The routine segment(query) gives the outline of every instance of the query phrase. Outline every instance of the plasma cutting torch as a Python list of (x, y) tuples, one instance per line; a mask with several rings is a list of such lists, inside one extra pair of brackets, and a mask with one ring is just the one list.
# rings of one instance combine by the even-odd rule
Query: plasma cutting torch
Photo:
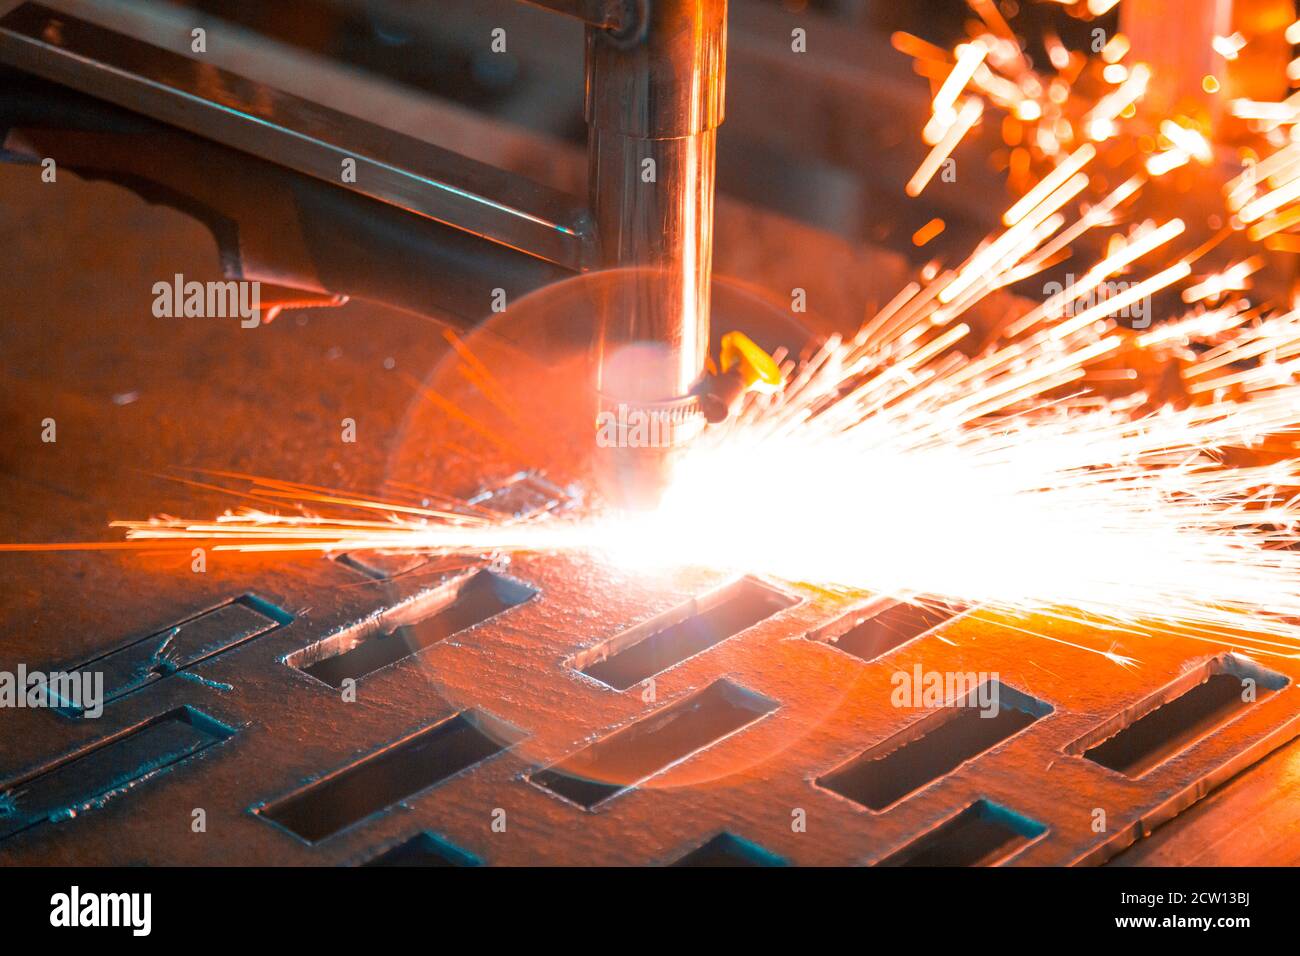
[[(353, 295), (416, 311), (481, 319), (487, 297), (478, 291), (511, 283), (511, 293), (526, 292), (577, 272), (634, 266), (637, 278), (605, 314), (597, 341), (599, 412), (623, 423), (649, 422), (660, 440), (644, 448), (620, 434), (598, 452), (598, 479), (621, 504), (640, 507), (655, 502), (674, 454), (707, 426), (731, 415), (747, 389), (778, 384), (780, 374), (771, 358), (740, 332), (729, 333), (715, 362), (710, 362), (710, 303), (716, 131), (723, 118), (727, 0), (528, 0), (535, 5), (585, 21), (588, 184), (587, 203), (519, 176), (266, 86), (176, 52), (176, 13), (145, 37), (137, 21), (129, 34), (102, 18), (83, 19), (33, 3), (0, 2), (0, 61), (15, 69), (0, 95), (0, 129), (6, 154), (31, 160), (50, 156), (84, 176), (113, 180), (200, 217), (217, 236), (227, 276), (263, 282), (262, 301), (269, 309), (336, 304)], [(350, 161), (356, 174), (340, 179), (340, 164)]]

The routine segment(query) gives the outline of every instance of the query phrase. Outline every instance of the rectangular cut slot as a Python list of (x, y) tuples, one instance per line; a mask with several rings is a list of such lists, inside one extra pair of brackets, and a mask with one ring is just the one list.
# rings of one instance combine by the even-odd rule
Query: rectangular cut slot
[(796, 598), (747, 576), (703, 597), (691, 601), (627, 631), (575, 657), (573, 665), (583, 673), (619, 690), (624, 690), (730, 638), (798, 602)]
[(399, 553), (389, 553), (373, 550), (361, 550), (339, 554), (335, 560), (339, 563), (371, 579), (382, 581), (391, 581), (425, 566), (429, 561), (427, 555)]
[(382, 613), (378, 616), (288, 656), (285, 662), (336, 688), (346, 679), (357, 679), (402, 660), (449, 637), (471, 628), (529, 600), (538, 593), (534, 588), (487, 570), (481, 570), (437, 588), (431, 589)]
[(513, 729), (478, 712), (460, 714), (396, 742), (292, 794), (257, 809), (256, 813), (271, 820), (310, 843), (318, 842), (429, 788), (501, 752), (520, 735)]
[(47, 821), (66, 819), (93, 808), (118, 795), (130, 792), (135, 786), (211, 746), (231, 737), (236, 731), (191, 708), (182, 706), (69, 756), (26, 777), (0, 784), (0, 795), (9, 795), (0, 802), (0, 840)]
[(968, 610), (969, 605), (935, 607), (899, 602), (890, 604), (879, 610), (865, 609), (853, 612), (810, 636), (814, 639), (830, 643), (842, 650), (869, 662), (873, 661), (908, 642), (935, 629)]
[(532, 782), (589, 810), (620, 793), (734, 733), (774, 710), (778, 703), (722, 678), (694, 695), (651, 714), (551, 766), (531, 774)]
[[(104, 673), (104, 703), (125, 695), (155, 680), (189, 668), (291, 622), (292, 616), (255, 595), (246, 594), (79, 666), (77, 672)], [(64, 710), (76, 714), (81, 713), (67, 704)]]
[(982, 798), (935, 829), (925, 834), (877, 864), (886, 867), (968, 867), (991, 866), (1003, 861), (1046, 832), (1046, 826)]
[(482, 862), (475, 855), (456, 846), (436, 835), (426, 831), (420, 833), (363, 864), (368, 867), (456, 867), (479, 866)]
[(567, 491), (540, 475), (520, 471), (500, 486), (483, 492), (469, 499), (469, 504), (496, 512), (511, 518), (522, 520), (560, 509), (570, 502), (570, 496)]
[[(885, 809), (994, 747), (1052, 711), (1050, 706), (991, 678), (961, 698), (913, 724), (900, 733), (871, 748), (816, 781), (818, 785), (878, 812)], [(991, 716), (984, 716), (978, 700), (997, 700), (997, 711)]]
[(756, 844), (727, 832), (723, 832), (670, 864), (675, 867), (744, 867), (785, 866), (786, 861)]
[[(1211, 733), (1258, 702), (1287, 685), (1289, 678), (1231, 654), (1216, 659), (1186, 675), (1130, 712), (1110, 721), (1070, 747), (1069, 751), (1130, 777), (1139, 777)], [(1249, 685), (1253, 700), (1244, 699)]]

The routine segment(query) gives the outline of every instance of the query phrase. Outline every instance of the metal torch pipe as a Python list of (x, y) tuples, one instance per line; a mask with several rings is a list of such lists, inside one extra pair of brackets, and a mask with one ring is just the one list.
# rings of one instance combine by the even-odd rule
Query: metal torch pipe
[(598, 238), (600, 262), (607, 267), (634, 266), (643, 269), (628, 302), (607, 317), (601, 355), (631, 343), (658, 344), (669, 358), (653, 384), (641, 383), (637, 398), (685, 405), (703, 373), (708, 352), (716, 129), (723, 119), (726, 23), (726, 0), (641, 0), (636, 25), (621, 35), (592, 28), (587, 29), (586, 119), (589, 125), (589, 199)]

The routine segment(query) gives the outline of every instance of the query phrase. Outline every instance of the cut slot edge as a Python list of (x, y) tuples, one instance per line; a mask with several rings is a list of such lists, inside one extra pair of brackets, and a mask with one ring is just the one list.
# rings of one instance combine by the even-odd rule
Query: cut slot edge
[(967, 603), (944, 604), (922, 603), (887, 597), (876, 597), (853, 608), (829, 623), (809, 631), (804, 635), (808, 640), (828, 646), (868, 663), (872, 663), (913, 642), (950, 626), (975, 610), (975, 606)]
[[(1023, 733), (1055, 710), (1050, 704), (1011, 686), (991, 675), (964, 694), (813, 779), (814, 785), (873, 813), (883, 813), (935, 785)], [(990, 719), (965, 701), (980, 699), (982, 688), (992, 681), (996, 686), (997, 713)]]
[[(1260, 704), (1292, 683), (1286, 675), (1266, 668), (1245, 656), (1227, 652), (1188, 669), (1164, 687), (1095, 727), (1065, 747), (1064, 752), (1131, 779), (1140, 779), (1197, 746), (1243, 716), (1253, 704)], [(1248, 679), (1254, 683), (1259, 695), (1250, 702), (1229, 692)], [(1212, 687), (1222, 677), (1229, 682)], [(1170, 727), (1155, 723), (1162, 720)]]
[(339, 687), (344, 679), (358, 680), (408, 659), (435, 645), (468, 632), (534, 599), (541, 592), (530, 584), (489, 569), (479, 568), (432, 588), (426, 589), (362, 620), (349, 625), (282, 658), (282, 662), (331, 687)]
[(874, 865), (880, 867), (935, 866), (957, 867), (1000, 866), (1015, 858), (1048, 833), (1049, 826), (985, 798), (981, 797), (887, 855)]
[[(529, 772), (524, 778), (538, 789), (590, 813), (598, 810), (612, 800), (635, 789), (654, 778), (741, 733), (779, 708), (778, 701), (721, 677), (705, 687), (645, 715), (549, 765)], [(654, 760), (629, 772), (625, 769), (611, 775), (614, 779), (601, 780), (601, 771), (590, 762), (607, 758), (619, 763), (628, 747), (644, 746), (647, 740), (656, 740), (662, 751)], [(664, 736), (675, 732), (685, 738), (680, 746), (663, 745)], [(683, 721), (696, 725), (702, 720), (714, 722), (706, 735), (693, 726), (684, 728)], [(701, 717), (704, 707), (714, 707), (718, 712)]]
[(748, 575), (733, 580), (698, 597), (691, 599), (576, 654), (568, 662), (570, 667), (604, 686), (623, 691), (676, 667), (740, 635), (801, 602), (800, 598), (757, 577)]
[(481, 710), (471, 709), (449, 715), (363, 755), (279, 797), (250, 807), (250, 812), (308, 844), (315, 845), (391, 811), (393, 807), (423, 795), (505, 753), (526, 736), (525, 732)]

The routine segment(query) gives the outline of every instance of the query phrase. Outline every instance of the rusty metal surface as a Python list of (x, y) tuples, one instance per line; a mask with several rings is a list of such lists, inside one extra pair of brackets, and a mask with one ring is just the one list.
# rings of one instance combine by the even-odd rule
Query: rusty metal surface
[[(0, 858), (13, 863), (349, 864), (365, 862), (426, 832), (487, 864), (671, 863), (725, 832), (787, 862), (807, 865), (879, 862), (982, 798), (1047, 826), (1045, 833), (1015, 850), (1014, 864), (1098, 862), (1296, 733), (1298, 669), (1264, 662), (1293, 681), (1137, 780), (1070, 752), (1073, 744), (1218, 655), (1213, 648), (1169, 638), (1126, 638), (1118, 648), (1143, 662), (1127, 671), (969, 614), (870, 663), (809, 636), (848, 611), (843, 601), (806, 587), (770, 582), (799, 600), (748, 630), (656, 675), (655, 701), (596, 682), (571, 665), (577, 654), (727, 582), (699, 571), (656, 577), (596, 565), (580, 556), (519, 558), (501, 572), (538, 590), (537, 597), (359, 680), (356, 701), (284, 660), (446, 577), (439, 563), (402, 576), (400, 596), (364, 562), (208, 557), (206, 574), (192, 573), (189, 557), (106, 552), (0, 556), (0, 668), (74, 666), (154, 635), (247, 593), (293, 616), (292, 620), (112, 701), (99, 719), (72, 719), (47, 710), (0, 710), (0, 786), (28, 778), (73, 752), (188, 706), (235, 732), (78, 814), (0, 840)], [(108, 518), (220, 511), (229, 501), (156, 478), (173, 465), (226, 469), (341, 487), (375, 487), (402, 458), (420, 381), (445, 347), (435, 324), (354, 302), (338, 310), (284, 315), (264, 330), (242, 330), (234, 320), (153, 318), (151, 283), (173, 276), (216, 278), (215, 255), (204, 231), (177, 213), (149, 207), (121, 190), (61, 176), (57, 185), (40, 184), (38, 169), (0, 168), (0, 228), (11, 263), (1, 279), (0, 415), (8, 441), (0, 452), (0, 540), (110, 539)], [(914, 667), (995, 672), (1003, 684), (1051, 709), (1011, 739), (881, 812), (873, 812), (816, 781), (928, 716), (888, 705), (892, 672)], [(313, 844), (255, 813), (466, 710), (519, 733), (512, 747)], [(538, 771), (696, 697), (719, 680), (777, 705), (682, 762), (587, 811), (535, 783)], [(778, 296), (799, 284), (828, 323), (846, 327), (896, 286), (898, 265), (763, 215), (723, 207), (719, 221), (718, 271), (761, 283)], [(481, 451), (458, 456), (431, 442), (422, 466), (449, 493), (467, 495), (506, 478), (520, 462)], [(1228, 802), (1228, 813), (1271, 800), (1270, 819), (1296, 826), (1284, 796), (1295, 789), (1294, 747), (1275, 756), (1292, 769), (1253, 786), (1244, 774), (1204, 805)], [(1258, 862), (1296, 862), (1296, 843), (1245, 833)], [(1158, 832), (1169, 862), (1179, 858), (1176, 822)], [(1240, 854), (1200, 846), (1196, 862), (1237, 862)], [(340, 442), (342, 418), (357, 419), (357, 443)], [(44, 417), (57, 419), (58, 442), (39, 441)], [(193, 809), (207, 811), (207, 833), (191, 832)], [(1071, 626), (1038, 621), (1033, 626), (1069, 637)], [(1091, 829), (1097, 807), (1107, 810), (1107, 832)], [(803, 810), (806, 833), (791, 827)]]

